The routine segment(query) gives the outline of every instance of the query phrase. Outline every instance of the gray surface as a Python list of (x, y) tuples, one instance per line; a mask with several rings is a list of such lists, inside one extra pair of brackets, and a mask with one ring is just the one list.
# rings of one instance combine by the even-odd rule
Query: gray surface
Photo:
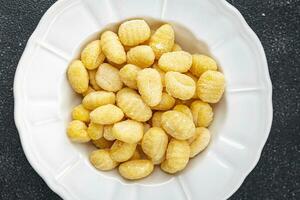
[[(274, 91), (273, 95), (274, 113), (274, 119), (270, 136), (264, 149), (259, 163), (247, 178), (240, 189), (230, 199), (262, 199), (271, 200), (300, 199), (300, 131), (299, 127), (300, 121), (300, 42), (300, 0), (230, 0), (229, 2), (236, 6), (244, 16), (249, 24), (259, 36), (265, 49), (268, 60)], [(51, 0), (0, 0), (0, 120), (0, 199), (59, 199), (59, 197), (50, 190), (44, 182), (31, 167), (25, 157), (22, 149), (17, 131), (15, 127), (13, 115), (13, 81), (16, 68), (27, 41), (43, 14), (55, 1)]]

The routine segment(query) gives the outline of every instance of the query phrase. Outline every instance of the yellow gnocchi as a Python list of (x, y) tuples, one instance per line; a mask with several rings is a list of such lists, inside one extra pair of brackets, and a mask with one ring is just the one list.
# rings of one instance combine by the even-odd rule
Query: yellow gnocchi
[(150, 107), (154, 110), (160, 110), (162, 111), (171, 109), (174, 105), (175, 103), (175, 99), (170, 95), (164, 92), (162, 94), (161, 101), (156, 106)]
[(152, 123), (152, 127), (157, 127), (162, 128), (161, 119), (163, 112), (158, 112), (160, 111), (156, 112), (155, 112), (152, 117), (151, 121)]
[(119, 172), (122, 177), (131, 180), (135, 180), (143, 178), (151, 174), (154, 168), (154, 166), (152, 162), (148, 160), (133, 160), (125, 162), (119, 165)]
[(120, 107), (127, 117), (140, 122), (144, 122), (148, 121), (151, 117), (152, 116), (152, 112), (150, 108), (147, 104), (145, 104), (141, 97), (133, 90), (129, 88), (124, 88), (118, 92), (116, 102), (117, 100), (117, 105)]
[(97, 83), (95, 78), (97, 70), (97, 69), (93, 70), (89, 70), (88, 72), (89, 76), (89, 83), (92, 88), (97, 91), (101, 90), (101, 89)]
[(210, 137), (211, 138), (209, 130), (203, 127), (198, 127), (200, 128), (196, 128), (195, 135), (194, 137), (189, 139), (188, 142), (190, 146), (190, 158), (194, 157), (202, 151), (207, 147), (210, 141)]
[(192, 62), (192, 57), (188, 52), (182, 51), (174, 51), (176, 52), (171, 52), (165, 53), (159, 58), (158, 63), (159, 68), (166, 72), (170, 71), (181, 72), (186, 72), (191, 68)]
[(191, 105), (191, 108), (194, 121), (195, 125), (198, 127), (208, 127), (211, 123), (213, 119), (213, 110), (211, 106), (207, 103), (203, 102), (199, 100), (196, 100), (198, 101), (194, 101)]
[(185, 114), (191, 119), (193, 120), (193, 116), (191, 111), (189, 107), (183, 104), (179, 104), (177, 105), (172, 109), (180, 112), (181, 112)]
[(93, 92), (95, 92), (95, 90), (90, 86), (88, 86), (88, 89), (83, 93), (82, 94), (83, 98), (84, 97), (89, 94)]
[(127, 63), (132, 64), (133, 64), (142, 68), (146, 68), (150, 66), (154, 63), (155, 57), (154, 53), (151, 47), (150, 47), (146, 45), (142, 45), (131, 48), (127, 53)]
[(142, 69), (137, 66), (132, 64), (126, 64), (125, 66), (120, 69), (119, 74), (121, 81), (128, 87), (133, 89), (137, 89), (137, 75), (140, 70)]
[(74, 121), (70, 122), (67, 128), (67, 133), (70, 140), (74, 142), (81, 143), (85, 143), (90, 141), (90, 137), (88, 135), (87, 131), (87, 127), (85, 123), (81, 121), (77, 120), (72, 120)]
[(101, 150), (96, 150), (91, 153), (90, 156), (90, 161), (94, 167), (100, 170), (106, 171), (107, 170), (111, 170), (118, 166), (119, 163), (111, 159), (109, 151), (106, 149), (99, 149)]
[(200, 77), (204, 72), (209, 70), (216, 71), (217, 69), (217, 65), (216, 61), (209, 57), (205, 55), (197, 54), (193, 54), (192, 57), (192, 65), (190, 69), (191, 73), (198, 77)]
[(197, 93), (199, 98), (203, 101), (209, 103), (215, 103), (219, 102), (224, 92), (225, 88), (225, 79), (223, 74), (217, 71), (214, 71), (208, 70), (201, 75), (197, 83)]
[(174, 31), (171, 25), (167, 24), (164, 24), (158, 28), (150, 38), (149, 45), (153, 50), (155, 54), (155, 58), (158, 59), (159, 59), (162, 54), (166, 53), (171, 51), (174, 45), (175, 36)]
[(106, 32), (102, 33), (100, 43), (102, 50), (106, 58), (110, 61), (117, 64), (121, 64), (125, 62), (126, 62), (126, 53), (120, 41), (118, 35), (111, 31), (104, 31)]
[(183, 100), (187, 100), (192, 98), (194, 96), (196, 89), (196, 85), (193, 79), (186, 75), (178, 72), (167, 72), (165, 76), (166, 91), (172, 96), (179, 99)]
[(110, 147), (114, 144), (112, 143), (114, 142), (106, 140), (104, 137), (102, 137), (96, 140), (92, 140), (92, 142), (97, 148), (102, 149), (107, 149), (112, 148)]
[(173, 45), (171, 52), (172, 50), (172, 52), (177, 51), (182, 51), (182, 49), (180, 45), (176, 43)]
[(150, 128), (144, 135), (141, 145), (143, 152), (149, 157), (150, 157), (153, 163), (160, 163), (160, 162), (164, 156), (167, 148), (168, 142), (168, 137), (164, 130), (158, 127), (152, 127), (154, 128)]
[(89, 110), (93, 110), (103, 105), (110, 104), (114, 104), (115, 102), (115, 95), (113, 92), (101, 91), (95, 91), (97, 92), (92, 92), (84, 97), (82, 103), (84, 107), (85, 108)]
[(173, 110), (172, 111), (168, 111), (163, 113), (161, 117), (161, 123), (164, 130), (170, 135), (175, 138), (180, 140), (184, 140), (188, 139), (194, 135), (195, 130), (195, 126), (192, 120), (185, 114), (184, 113)]
[(105, 55), (103, 53), (101, 49), (100, 40), (96, 40), (91, 42), (87, 45), (86, 46), (81, 53), (81, 60), (84, 65), (87, 69), (92, 70), (98, 68), (100, 64), (102, 64), (105, 59)]
[(161, 77), (161, 81), (164, 88), (165, 86), (165, 72), (159, 68), (157, 64), (153, 64), (153, 69), (154, 69), (159, 72), (159, 73)]
[(91, 122), (88, 127), (87, 130), (88, 136), (93, 140), (97, 140), (101, 138), (103, 134), (103, 125), (97, 124)]
[(121, 142), (123, 141), (116, 140), (113, 144), (110, 150), (110, 155), (112, 159), (118, 162), (123, 162), (128, 160), (133, 156), (136, 149), (136, 145), (138, 144), (132, 144)]
[(104, 105), (97, 108), (90, 113), (90, 116), (91, 122), (98, 124), (106, 125), (113, 124), (117, 122), (122, 120), (124, 116), (124, 114), (121, 109), (116, 106), (111, 104), (106, 104), (108, 105)]
[[(193, 79), (195, 83), (196, 86), (197, 84), (198, 78), (193, 75), (192, 73), (188, 72), (184, 74), (186, 75)], [(198, 99), (198, 96), (196, 91), (195, 90), (194, 96), (191, 98)]]
[(142, 139), (144, 127), (142, 123), (132, 120), (124, 120), (126, 121), (119, 122), (114, 124), (112, 129), (112, 133), (115, 139), (128, 143), (133, 144), (133, 143), (137, 143)]
[(162, 91), (163, 89), (161, 80), (160, 75), (156, 70), (149, 68), (142, 70), (138, 72), (137, 79), (137, 83), (138, 89), (140, 94), (145, 103), (149, 106), (155, 106), (159, 104), (162, 98)]
[(189, 145), (187, 141), (177, 140), (172, 138), (168, 145), (166, 155), (166, 160), (162, 162), (161, 167), (162, 170), (168, 173), (173, 174), (180, 171), (184, 169), (188, 163), (190, 154), (190, 149)]
[(71, 86), (75, 92), (79, 93), (83, 93), (88, 89), (89, 85), (89, 78), (88, 73), (82, 62), (79, 60), (74, 60), (69, 66), (67, 72), (68, 79)]
[(73, 109), (72, 114), (72, 118), (75, 120), (79, 120), (85, 122), (89, 122), (90, 120), (89, 116), (90, 112), (89, 110), (85, 109), (83, 105), (81, 104), (77, 106)]
[(130, 46), (135, 46), (142, 43), (150, 38), (151, 31), (149, 25), (143, 20), (128, 20), (130, 21), (123, 22), (120, 26), (118, 30), (118, 34), (121, 42), (122, 42), (123, 45)]
[(117, 140), (116, 139), (113, 135), (112, 131), (113, 125), (105, 125), (103, 128), (103, 136), (106, 140), (111, 141)]
[(96, 83), (103, 89), (107, 91), (115, 92), (121, 89), (123, 85), (123, 84), (119, 75), (119, 70), (111, 65), (107, 63), (102, 63), (104, 64), (101, 64), (97, 71), (95, 78), (96, 79)]

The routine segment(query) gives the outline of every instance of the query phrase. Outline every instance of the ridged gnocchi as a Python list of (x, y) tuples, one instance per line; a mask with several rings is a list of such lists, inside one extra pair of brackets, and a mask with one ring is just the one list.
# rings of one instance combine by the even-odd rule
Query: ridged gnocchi
[(100, 64), (102, 64), (105, 59), (105, 56), (101, 49), (100, 40), (96, 40), (91, 42), (87, 45), (85, 47), (81, 53), (81, 60), (84, 65), (87, 69), (92, 70), (98, 68)]
[(180, 112), (181, 112), (185, 114), (191, 119), (193, 120), (193, 116), (191, 110), (188, 106), (181, 104), (179, 104), (177, 105), (172, 109)]
[(87, 130), (88, 135), (92, 140), (96, 140), (100, 139), (103, 135), (103, 125), (97, 124), (91, 122), (88, 127)]
[(151, 120), (152, 124), (152, 127), (157, 127), (162, 128), (161, 119), (163, 112), (160, 112), (158, 111), (154, 113)]
[(216, 71), (217, 69), (217, 63), (211, 58), (205, 55), (197, 54), (193, 54), (192, 57), (192, 65), (190, 69), (191, 73), (198, 77), (200, 77), (204, 72), (209, 70)]
[(208, 127), (211, 123), (213, 119), (213, 110), (211, 106), (207, 103), (203, 102), (199, 100), (196, 101), (195, 101), (191, 104), (191, 108), (194, 122), (197, 127)]
[(150, 107), (154, 110), (160, 110), (162, 111), (171, 109), (174, 105), (175, 103), (175, 99), (170, 95), (164, 92), (162, 94), (161, 101), (156, 106)]
[(143, 135), (144, 128), (143, 123), (132, 120), (124, 120), (126, 121), (119, 122), (114, 124), (113, 126), (112, 133), (115, 139), (128, 143), (132, 144), (137, 143), (142, 139)]
[(119, 75), (119, 70), (111, 65), (107, 63), (102, 63), (104, 64), (101, 64), (97, 71), (95, 78), (96, 79), (96, 83), (103, 89), (107, 91), (115, 92), (121, 89), (123, 85), (123, 83)]
[(138, 90), (141, 95), (141, 96), (145, 103), (149, 106), (155, 106), (159, 104), (162, 98), (162, 91), (163, 89), (160, 74), (154, 69), (148, 68), (142, 70), (138, 72), (137, 78), (137, 82)]
[(113, 125), (105, 125), (103, 128), (103, 136), (106, 140), (111, 141), (117, 140), (116, 139), (113, 135), (112, 131)]
[(215, 103), (219, 102), (224, 92), (225, 88), (225, 79), (223, 74), (217, 71), (214, 71), (208, 70), (201, 75), (197, 83), (197, 93), (199, 98), (203, 101), (209, 103)]
[(69, 66), (67, 72), (68, 79), (71, 86), (75, 92), (79, 93), (83, 93), (88, 89), (89, 85), (89, 78), (88, 73), (82, 62), (79, 60), (74, 60)]
[(93, 166), (98, 169), (101, 170), (105, 171), (107, 170), (111, 170), (118, 166), (119, 163), (111, 159), (109, 151), (106, 149), (99, 149), (101, 150), (96, 150), (91, 153), (90, 156), (90, 160)]
[(89, 142), (90, 141), (90, 137), (88, 135), (87, 131), (87, 127), (85, 123), (81, 121), (77, 120), (74, 120), (70, 122), (67, 128), (67, 133), (70, 140), (74, 142), (81, 143)]
[(72, 112), (72, 116), (73, 120), (79, 120), (85, 122), (89, 122), (90, 120), (89, 116), (90, 112), (89, 110), (85, 109), (83, 105), (81, 104), (79, 105), (74, 108), (73, 108)]
[(190, 146), (190, 158), (194, 157), (202, 151), (207, 147), (210, 141), (210, 134), (209, 130), (203, 127), (198, 127), (200, 128), (196, 128), (195, 135), (194, 137), (189, 139), (188, 142)]
[(91, 122), (98, 124), (106, 125), (113, 124), (117, 122), (122, 120), (124, 116), (124, 114), (121, 109), (116, 106), (111, 104), (106, 104), (108, 105), (104, 105), (97, 108), (90, 113), (90, 116)]
[(137, 144), (132, 144), (121, 142), (123, 141), (116, 140), (113, 144), (110, 150), (110, 155), (112, 159), (118, 162), (123, 162), (129, 160), (133, 155), (136, 149)]
[(96, 140), (92, 140), (92, 142), (97, 148), (102, 149), (109, 149), (113, 144), (113, 142), (111, 141), (106, 140), (104, 137), (102, 137)]
[(97, 91), (101, 90), (101, 89), (97, 83), (95, 78), (97, 70), (97, 69), (93, 70), (89, 70), (88, 72), (89, 76), (89, 83), (92, 88)]
[(192, 98), (194, 95), (196, 91), (196, 85), (193, 79), (186, 75), (178, 72), (167, 72), (165, 76), (166, 91), (172, 96), (179, 99), (183, 100), (187, 100)]
[(158, 63), (159, 68), (166, 72), (170, 71), (181, 72), (186, 72), (191, 68), (192, 62), (192, 57), (188, 52), (182, 51), (174, 51), (176, 52), (171, 52), (165, 53), (159, 58)]
[(121, 81), (128, 87), (133, 89), (137, 89), (137, 75), (140, 70), (142, 69), (137, 66), (132, 64), (126, 64), (125, 66), (120, 69), (119, 74)]
[(154, 63), (155, 57), (154, 53), (151, 47), (150, 47), (146, 45), (142, 45), (131, 48), (127, 53), (127, 63), (132, 64), (133, 64), (142, 68), (146, 68), (150, 66)]
[(84, 97), (82, 103), (84, 108), (88, 109), (89, 110), (93, 110), (103, 105), (110, 104), (114, 104), (116, 98), (114, 93), (113, 92), (101, 91), (95, 91), (97, 92), (92, 92)]
[(122, 177), (131, 180), (135, 180), (143, 178), (151, 174), (154, 168), (154, 166), (152, 162), (148, 160), (133, 160), (122, 163), (119, 167), (119, 172)]

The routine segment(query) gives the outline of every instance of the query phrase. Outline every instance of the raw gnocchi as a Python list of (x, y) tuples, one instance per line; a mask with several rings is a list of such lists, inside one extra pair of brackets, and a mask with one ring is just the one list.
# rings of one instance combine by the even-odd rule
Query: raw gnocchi
[(115, 92), (121, 89), (123, 85), (123, 84), (119, 75), (119, 70), (111, 65), (107, 63), (104, 63), (100, 65), (97, 71), (95, 78), (97, 84), (102, 88), (107, 91)]
[(142, 45), (131, 48), (127, 53), (127, 63), (132, 64), (133, 64), (142, 68), (146, 68), (150, 66), (154, 63), (155, 57), (154, 53), (151, 47), (150, 47), (146, 45)]
[(176, 52), (171, 52), (165, 53), (162, 55), (158, 61), (158, 64), (159, 68), (166, 72), (170, 71), (181, 72), (186, 72), (191, 68), (192, 62), (192, 57), (188, 52), (182, 51), (174, 51)]
[(68, 79), (71, 86), (75, 92), (79, 93), (83, 93), (88, 89), (89, 85), (89, 78), (88, 73), (82, 62), (79, 60), (74, 60), (69, 66), (67, 72)]
[(87, 69), (92, 70), (98, 68), (100, 64), (102, 64), (105, 59), (105, 56), (101, 49), (100, 40), (96, 40), (94, 41), (93, 41), (86, 46), (81, 53), (81, 60), (84, 65)]
[(90, 113), (90, 116), (91, 122), (104, 125), (113, 124), (117, 122), (122, 120), (124, 116), (124, 114), (121, 109), (116, 106), (111, 104), (106, 104), (108, 105), (101, 106), (97, 108)]

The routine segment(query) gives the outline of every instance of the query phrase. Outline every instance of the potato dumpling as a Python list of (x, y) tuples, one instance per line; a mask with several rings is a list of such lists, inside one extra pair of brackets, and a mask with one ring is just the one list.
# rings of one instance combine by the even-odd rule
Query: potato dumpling
[(97, 92), (92, 92), (84, 97), (82, 103), (85, 108), (89, 110), (93, 110), (101, 106), (108, 104), (114, 104), (115, 102), (115, 95), (113, 92), (101, 91), (95, 91)]
[(194, 157), (195, 156), (205, 149), (208, 145), (210, 141), (210, 134), (209, 130), (203, 127), (198, 127), (200, 128), (196, 128), (195, 135), (194, 137), (189, 139), (188, 142), (190, 146), (190, 158)]
[(120, 40), (124, 46), (135, 46), (144, 42), (150, 38), (151, 31), (149, 25), (143, 20), (137, 19), (135, 20), (129, 20), (124, 22), (119, 26), (118, 33)]
[(77, 120), (74, 120), (70, 122), (67, 128), (67, 133), (70, 140), (74, 142), (81, 143), (89, 142), (90, 141), (90, 137), (88, 135), (87, 131), (87, 127), (85, 123), (81, 121)]
[(137, 82), (138, 90), (141, 95), (141, 96), (145, 103), (149, 106), (155, 106), (159, 104), (162, 98), (162, 91), (163, 89), (160, 74), (154, 69), (148, 68), (142, 70), (138, 72), (137, 78)]
[(110, 148), (113, 144), (113, 142), (111, 141), (106, 140), (104, 137), (102, 137), (96, 140), (92, 140), (92, 142), (97, 148), (102, 149), (106, 149)]
[(162, 162), (161, 167), (162, 170), (168, 173), (173, 174), (182, 170), (185, 168), (189, 160), (190, 153), (190, 149), (189, 145), (187, 141), (184, 141), (173, 139), (172, 138), (168, 145), (167, 150), (166, 156), (166, 160)]
[(158, 71), (161, 77), (161, 79), (163, 87), (165, 87), (165, 72), (159, 68), (157, 64), (155, 62), (155, 65), (154, 63), (152, 67), (154, 67), (152, 68)]
[(143, 131), (144, 127), (142, 123), (132, 120), (124, 120), (126, 121), (119, 122), (114, 124), (113, 126), (112, 133), (114, 137), (115, 138), (121, 141), (128, 143), (136, 143), (140, 141), (142, 139), (143, 135)]
[(175, 103), (175, 99), (170, 95), (164, 92), (162, 94), (161, 101), (156, 106), (150, 107), (154, 110), (160, 110), (162, 111), (171, 109), (174, 105)]
[(126, 62), (126, 53), (120, 41), (118, 35), (111, 31), (106, 31), (101, 34), (101, 38), (100, 43), (102, 50), (107, 59), (112, 62), (117, 64), (121, 64), (125, 62)]
[(157, 163), (160, 161), (161, 161), (165, 154), (167, 148), (168, 142), (168, 137), (167, 135), (162, 128), (156, 127), (152, 127), (154, 128), (150, 128), (144, 135), (141, 145), (142, 148), (144, 153), (151, 158), (152, 162)]
[(148, 105), (144, 103), (144, 102), (141, 97), (137, 93), (137, 92), (129, 88), (124, 88), (118, 92), (117, 95), (117, 105), (120, 107), (127, 117), (140, 122), (144, 122), (148, 121), (151, 117), (152, 115), (152, 111)]
[(186, 72), (191, 68), (192, 62), (192, 57), (188, 52), (182, 51), (174, 51), (176, 52), (171, 52), (165, 53), (162, 55), (158, 61), (158, 64), (159, 68), (166, 72), (171, 71), (182, 72)]
[(207, 103), (203, 102), (199, 100), (196, 101), (195, 101), (191, 104), (191, 108), (194, 122), (197, 127), (208, 127), (211, 123), (213, 119), (213, 110), (211, 106)]
[(93, 92), (95, 92), (95, 90), (90, 86), (88, 86), (88, 89), (83, 93), (82, 94), (83, 98), (84, 97), (89, 94)]
[(98, 85), (103, 89), (107, 91), (115, 92), (121, 89), (123, 85), (123, 83), (119, 75), (119, 70), (111, 65), (107, 63), (102, 63), (104, 64), (101, 64), (97, 71), (95, 78)]
[(87, 130), (87, 132), (89, 136), (92, 140), (96, 140), (101, 138), (103, 134), (103, 125), (97, 124), (91, 122), (88, 127)]
[(137, 75), (140, 70), (142, 69), (137, 66), (132, 64), (127, 64), (119, 70), (119, 75), (123, 83), (128, 87), (133, 89), (137, 89)]
[(142, 45), (131, 48), (127, 53), (127, 63), (132, 64), (133, 64), (142, 68), (146, 68), (150, 66), (154, 63), (155, 57), (154, 53), (151, 47), (150, 47), (146, 45)]
[(133, 155), (135, 151), (136, 147), (137, 144), (132, 144), (121, 142), (123, 141), (116, 140), (113, 144), (110, 150), (110, 155), (112, 159), (118, 162), (123, 162), (129, 160)]
[(79, 93), (83, 93), (88, 89), (89, 83), (89, 78), (88, 73), (82, 62), (79, 60), (74, 60), (69, 66), (67, 72), (68, 79), (71, 86), (75, 92)]
[(124, 114), (121, 109), (116, 106), (111, 104), (106, 104), (108, 105), (101, 106), (97, 108), (90, 113), (90, 116), (91, 122), (98, 124), (106, 125), (113, 124), (119, 121), (121, 121), (124, 116)]
[(96, 83), (95, 75), (96, 76), (97, 69), (94, 70), (88, 70), (89, 78), (89, 83), (92, 88), (97, 91), (101, 90), (100, 86)]
[(103, 128), (103, 136), (106, 140), (111, 141), (117, 140), (116, 139), (113, 135), (112, 131), (113, 125), (105, 125)]
[[(185, 75), (186, 75), (193, 79), (195, 83), (196, 86), (197, 84), (198, 78), (191, 73), (189, 72), (185, 73)], [(198, 96), (196, 90), (192, 98), (197, 99), (198, 99)]]
[(225, 88), (225, 79), (223, 74), (219, 72), (210, 70), (205, 72), (200, 76), (200, 77), (197, 83), (197, 93), (199, 98), (203, 101), (209, 103), (215, 103), (219, 102), (224, 92)]
[(79, 105), (74, 108), (73, 107), (72, 114), (72, 118), (75, 120), (79, 120), (85, 122), (89, 122), (90, 120), (90, 116), (89, 118), (90, 111), (84, 108), (85, 107), (81, 104)]
[(176, 98), (183, 100), (187, 100), (192, 98), (194, 95), (196, 90), (196, 86), (194, 80), (188, 76), (180, 73), (178, 72), (167, 72), (165, 76), (166, 91), (171, 95)]
[(109, 152), (107, 149), (99, 149), (101, 150), (96, 150), (91, 153), (90, 156), (90, 161), (94, 167), (100, 170), (106, 171), (107, 170), (111, 170), (118, 166), (119, 163), (111, 159)]
[(154, 113), (152, 117), (152, 121), (151, 119), (152, 123), (152, 127), (158, 127), (162, 128), (161, 119), (163, 112), (160, 112), (158, 111)]
[(154, 168), (154, 166), (152, 162), (148, 160), (133, 160), (122, 163), (119, 167), (119, 172), (122, 177), (131, 180), (135, 180), (143, 178), (151, 174)]
[(179, 104), (177, 105), (172, 109), (180, 112), (181, 112), (185, 114), (192, 120), (193, 120), (193, 116), (191, 111), (189, 107), (185, 105), (181, 104)]
[(98, 68), (100, 64), (102, 64), (105, 59), (105, 56), (101, 49), (100, 40), (95, 40), (86, 45), (82, 52), (81, 53), (81, 60), (84, 65), (87, 69), (92, 70)]
[(164, 24), (158, 28), (150, 38), (149, 45), (153, 50), (155, 54), (155, 58), (158, 59), (159, 59), (161, 55), (167, 52), (170, 52), (172, 49), (174, 45), (175, 36), (174, 31), (171, 25), (167, 24)]
[(217, 69), (217, 63), (211, 58), (205, 55), (199, 54), (193, 54), (192, 57), (192, 66), (190, 69), (191, 73), (198, 77), (200, 77), (205, 71), (209, 70), (216, 71)]
[(187, 115), (177, 111), (174, 110), (170, 111), (164, 112), (161, 118), (161, 123), (164, 130), (170, 135), (175, 138), (180, 140), (184, 140), (188, 139), (194, 135), (195, 130), (195, 126), (193, 122)]

